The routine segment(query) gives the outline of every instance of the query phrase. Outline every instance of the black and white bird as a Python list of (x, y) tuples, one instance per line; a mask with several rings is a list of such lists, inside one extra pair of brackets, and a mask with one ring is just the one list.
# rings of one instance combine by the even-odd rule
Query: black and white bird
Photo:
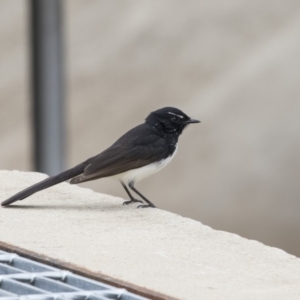
[(137, 199), (131, 194), (130, 189), (142, 198), (148, 204), (144, 204), (137, 206), (142, 208), (149, 207), (154, 207), (156, 206), (140, 193), (135, 187), (135, 183), (157, 172), (166, 166), (174, 157), (177, 151), (179, 137), (188, 124), (201, 122), (189, 117), (179, 109), (171, 107), (166, 107), (150, 113), (143, 124), (137, 126), (130, 130), (122, 136), (111, 146), (99, 154), (90, 158), (74, 167), (59, 174), (48, 178), (18, 193), (1, 203), (2, 206), (7, 206), (19, 200), (21, 200), (37, 192), (67, 180), (71, 179), (70, 184), (76, 184), (106, 177), (115, 177), (119, 180), (129, 196), (130, 200), (122, 203), (126, 205), (135, 202), (144, 203)]

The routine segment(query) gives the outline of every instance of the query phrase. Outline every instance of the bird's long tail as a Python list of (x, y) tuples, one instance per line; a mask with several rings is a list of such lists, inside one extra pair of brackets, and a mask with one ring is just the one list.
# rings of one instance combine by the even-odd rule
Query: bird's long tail
[(14, 195), (1, 203), (2, 206), (7, 206), (17, 201), (22, 200), (35, 193), (39, 191), (47, 188), (62, 182), (79, 175), (83, 172), (86, 166), (90, 163), (93, 158), (93, 157), (84, 162), (55, 176), (52, 176), (25, 189)]

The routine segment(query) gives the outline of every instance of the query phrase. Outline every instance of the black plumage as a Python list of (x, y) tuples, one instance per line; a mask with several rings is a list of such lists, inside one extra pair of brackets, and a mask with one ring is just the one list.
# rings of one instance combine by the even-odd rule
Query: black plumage
[(158, 135), (156, 131), (148, 124), (142, 124), (130, 130), (119, 139), (110, 147), (94, 157), (90, 163), (84, 170), (83, 174), (72, 179), (70, 183), (79, 183), (100, 178), (113, 176), (133, 169), (139, 168), (166, 158), (171, 155), (175, 150), (175, 145), (169, 144), (163, 136)]
[(147, 205), (141, 205), (138, 207), (155, 207), (152, 203), (139, 192), (135, 189), (134, 184), (139, 178), (143, 178), (154, 173), (161, 168), (163, 164), (168, 162), (173, 156), (176, 150), (179, 135), (188, 124), (200, 122), (190, 118), (181, 111), (175, 108), (167, 107), (151, 113), (146, 119), (145, 123), (141, 124), (130, 130), (122, 136), (111, 146), (99, 154), (74, 167), (55, 176), (50, 177), (20, 192), (1, 203), (2, 206), (6, 206), (23, 199), (39, 191), (69, 179), (71, 184), (76, 184), (105, 177), (117, 176), (120, 180), (131, 200), (123, 203), (128, 204), (134, 202), (143, 202), (134, 198), (129, 191), (128, 187), (140, 196), (143, 200), (147, 202)]

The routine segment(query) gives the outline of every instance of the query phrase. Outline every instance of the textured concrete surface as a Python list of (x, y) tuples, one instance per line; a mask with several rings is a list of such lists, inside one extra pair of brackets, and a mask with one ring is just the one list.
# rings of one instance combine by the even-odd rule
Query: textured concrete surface
[[(288, 300), (300, 298), (300, 259), (288, 254), (280, 249), (268, 247), (258, 242), (240, 237), (234, 234), (214, 230), (196, 221), (159, 209), (136, 209), (136, 205), (122, 206), (123, 199), (97, 193), (87, 189), (63, 183), (33, 196), (10, 208), (0, 208), (0, 240), (38, 253), (83, 267), (122, 280), (180, 299), (229, 299), (233, 300), (254, 299)], [(2, 200), (23, 188), (44, 178), (45, 175), (34, 173), (0, 171), (0, 196)]]
[[(184, 1), (177, 0), (133, 1), (65, 0), (65, 30), (67, 90), (68, 166), (72, 166), (103, 150), (128, 129), (142, 122), (149, 111), (165, 105), (177, 106), (203, 122), (197, 127), (189, 128), (181, 138), (178, 152), (172, 164), (156, 175), (140, 183), (138, 187), (152, 200), (163, 208), (199, 220), (215, 228), (229, 231), (279, 247), (300, 256), (300, 200), (299, 169), (300, 133), (300, 59), (300, 0), (294, 0), (220, 0)], [(28, 19), (27, 1), (0, 0), (0, 169), (32, 171), (30, 117)], [(123, 188), (109, 179), (87, 184), (96, 191), (124, 197)]]

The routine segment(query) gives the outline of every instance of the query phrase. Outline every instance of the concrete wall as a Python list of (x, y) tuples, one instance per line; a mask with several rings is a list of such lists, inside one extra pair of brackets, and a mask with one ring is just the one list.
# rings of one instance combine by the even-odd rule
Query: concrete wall
[[(129, 128), (143, 121), (149, 111), (168, 105), (178, 106), (193, 117), (202, 120), (201, 125), (188, 128), (181, 138), (177, 157), (165, 170), (139, 184), (139, 189), (161, 208), (188, 216), (218, 229), (234, 232), (246, 237), (258, 239), (269, 245), (277, 246), (300, 256), (299, 220), (300, 200), (299, 174), (300, 166), (299, 154), (300, 104), (299, 66), (300, 40), (300, 2), (295, 0), (258, 1), (232, 0), (224, 2), (207, 0), (203, 1), (89, 1), (70, 0), (65, 2), (65, 29), (67, 60), (68, 104), (68, 165), (71, 166), (104, 149)], [(0, 0), (0, 107), (0, 169), (31, 170), (31, 145), (28, 76), (27, 1)], [(122, 187), (112, 180), (106, 179), (87, 185), (95, 190), (114, 195), (125, 197)]]
[[(228, 299), (235, 300), (251, 300), (255, 299), (272, 300), (300, 300), (300, 259), (279, 249), (266, 246), (256, 241), (243, 238), (235, 234), (215, 230), (196, 221), (159, 209), (136, 209), (137, 204), (123, 206), (123, 199), (101, 194), (76, 186), (63, 183), (7, 208), (0, 207), (0, 249), (4, 247), (57, 266), (104, 280), (113, 285), (118, 285), (148, 295), (150, 299), (187, 300), (203, 299), (210, 300)], [(7, 198), (10, 194), (45, 178), (45, 175), (37, 173), (0, 171), (1, 190), (1, 198)]]

